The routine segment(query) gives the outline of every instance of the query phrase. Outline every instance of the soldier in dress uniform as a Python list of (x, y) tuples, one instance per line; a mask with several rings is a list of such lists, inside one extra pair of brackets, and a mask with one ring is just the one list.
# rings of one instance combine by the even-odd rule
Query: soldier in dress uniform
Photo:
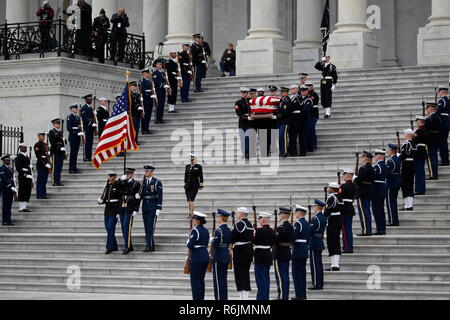
[(414, 188), (415, 166), (415, 151), (413, 147), (413, 139), (414, 131), (411, 129), (405, 129), (404, 132), (404, 139), (405, 141), (401, 148), (401, 152), (399, 158), (401, 162), (401, 183), (402, 195), (405, 201), (405, 206), (400, 210), (405, 211), (413, 211)]
[(269, 96), (272, 97), (276, 97), (278, 89), (276, 86), (272, 85), (270, 86), (269, 87)]
[(389, 158), (386, 163), (388, 169), (388, 173), (386, 179), (387, 186), (386, 199), (386, 204), (388, 216), (389, 226), (399, 226), (398, 211), (398, 206), (397, 201), (399, 190), (401, 186), (400, 172), (401, 164), (400, 160), (397, 155), (398, 150), (398, 146), (390, 143), (388, 146), (387, 155), (388, 153)]
[(100, 97), (102, 98), (99, 98), (99, 106), (97, 110), (96, 111), (96, 115), (98, 123), (98, 133), (99, 139), (102, 135), (105, 127), (108, 121), (110, 115), (108, 109), (108, 101), (109, 100), (104, 97)]
[(150, 69), (146, 68), (141, 71), (142, 73), (142, 77), (140, 81), (140, 89), (142, 101), (144, 108), (144, 118), (141, 120), (142, 132), (143, 135), (151, 134), (150, 128), (150, 124), (153, 111), (154, 100), (157, 99), (156, 93), (153, 81), (151, 77)]
[(288, 157), (289, 147), (288, 149), (289, 144), (288, 139), (290, 131), (290, 123), (291, 119), (290, 115), (292, 102), (289, 96), (289, 89), (285, 87), (281, 87), (281, 98), (277, 113), (278, 124), (279, 136), (279, 140), (280, 156), (284, 157)]
[(19, 212), (23, 213), (32, 212), (27, 207), (30, 199), (34, 181), (31, 162), (27, 152), (27, 145), (24, 143), (19, 143), (19, 151), (14, 161), (15, 167), (17, 171), (19, 189), (18, 192)]
[(41, 132), (37, 135), (39, 140), (34, 146), (34, 150), (37, 161), (36, 162), (37, 177), (36, 188), (36, 193), (37, 199), (48, 199), (47, 194), (46, 183), (47, 185), (49, 171), (52, 167), (51, 165), (49, 151), (47, 143), (45, 141), (45, 136), (46, 136), (45, 132)]
[(361, 157), (362, 159), (362, 166), (359, 168), (354, 181), (357, 187), (358, 209), (362, 231), (358, 236), (372, 236), (371, 200), (373, 196), (374, 190), (374, 181), (375, 173), (372, 164), (373, 155), (369, 152), (364, 151)]
[(208, 246), (210, 236), (208, 230), (204, 227), (206, 215), (199, 212), (194, 212), (194, 228), (191, 230), (187, 245), (191, 252), (190, 259), (190, 278), (193, 300), (204, 300), (205, 292), (205, 277), (210, 258), (207, 248)]
[(344, 182), (340, 187), (340, 195), (343, 202), (343, 206), (341, 211), (342, 227), (342, 238), (343, 244), (342, 251), (345, 253), (353, 253), (353, 233), (352, 228), (353, 222), (353, 218), (355, 215), (354, 202), (357, 190), (355, 185), (353, 182), (354, 170), (350, 169), (345, 169), (343, 178)]
[(58, 118), (51, 121), (53, 125), (53, 129), (48, 133), (48, 136), (50, 144), (50, 151), (52, 159), (53, 166), (52, 177), (52, 186), (64, 186), (61, 182), (61, 175), (63, 164), (65, 158), (66, 152), (65, 144), (63, 134), (61, 130), (61, 119)]
[(158, 216), (162, 213), (163, 190), (163, 186), (161, 181), (153, 176), (155, 167), (151, 165), (144, 166), (145, 176), (138, 194), (135, 195), (136, 199), (142, 199), (142, 213), (146, 238), (146, 246), (143, 252), (155, 251), (154, 233)]
[(254, 155), (255, 130), (252, 130), (252, 122), (249, 118), (251, 111), (250, 107), (248, 103), (249, 89), (244, 87), (240, 88), (241, 93), (241, 97), (237, 102), (236, 100), (234, 108), (239, 120), (238, 125), (241, 144), (241, 148), (243, 156), (247, 159), (249, 159), (251, 154)]
[(189, 209), (190, 217), (191, 217), (195, 208), (194, 202), (198, 191), (203, 189), (203, 169), (201, 165), (196, 163), (197, 159), (195, 155), (191, 153), (190, 158), (190, 164), (186, 165), (185, 169), (184, 182), (184, 187)]
[(206, 76), (207, 64), (207, 57), (205, 54), (204, 48), (201, 42), (201, 34), (194, 34), (193, 37), (194, 41), (190, 49), (195, 72), (195, 92), (203, 92), (202, 87), (202, 79)]
[[(300, 90), (301, 95), (292, 98), (293, 102), (291, 106), (291, 133), (289, 138), (290, 142), (290, 154), (294, 156), (298, 155), (302, 157), (306, 156), (308, 142), (309, 124), (311, 111), (313, 106), (313, 102), (308, 96), (308, 88), (303, 86)], [(301, 153), (297, 154), (297, 138), (299, 141), (300, 147), (299, 152)]]
[(339, 193), (340, 188), (339, 184), (334, 182), (328, 184), (328, 195), (325, 208), (324, 213), (328, 220), (328, 224), (326, 229), (327, 239), (327, 245), (329, 254), (331, 261), (331, 267), (326, 271), (340, 271), (340, 267), (339, 262), (341, 254), (340, 237), (340, 233), (342, 228), (341, 213), (344, 203)]
[(321, 61), (317, 62), (315, 66), (316, 69), (322, 72), (321, 89), (321, 99), (323, 108), (325, 108), (325, 114), (324, 118), (327, 119), (331, 117), (332, 99), (332, 92), (335, 88), (338, 78), (337, 70), (335, 65), (330, 62), (331, 60), (330, 56), (321, 57)]
[(326, 205), (323, 201), (316, 199), (314, 204), (313, 210), (315, 214), (310, 221), (311, 235), (309, 242), (310, 256), (310, 264), (312, 283), (312, 287), (308, 290), (322, 290), (324, 285), (324, 272), (322, 258), (322, 253), (324, 249), (324, 245), (323, 238), (327, 223), (327, 220), (323, 212), (323, 210)]
[(85, 99), (85, 105), (82, 106), (80, 110), (80, 114), (82, 121), (83, 128), (86, 142), (84, 147), (86, 152), (84, 153), (85, 159), (82, 161), (88, 162), (92, 162), (92, 153), (93, 143), (95, 132), (97, 127), (97, 123), (95, 122), (94, 115), (94, 110), (92, 106), (93, 98), (93, 94), (89, 94), (81, 98)]
[(374, 179), (374, 190), (373, 197), (371, 202), (372, 206), (372, 212), (375, 220), (377, 231), (374, 235), (386, 235), (386, 216), (384, 208), (384, 204), (386, 196), (387, 189), (386, 184), (386, 178), (389, 171), (386, 165), (385, 160), (386, 151), (384, 150), (377, 149), (374, 151), (376, 163), (373, 166), (375, 174)]
[(250, 276), (250, 268), (253, 258), (253, 239), (254, 229), (247, 217), (249, 210), (243, 207), (239, 207), (236, 212), (236, 217), (237, 221), (232, 231), (231, 243), (234, 245), (233, 250), (233, 261), (235, 281), (241, 300), (248, 300), (249, 292), (251, 291)]
[(298, 87), (295, 85), (291, 85), (291, 91), (290, 89), (291, 94), (290, 98), (291, 100), (291, 104), (289, 110), (289, 116), (290, 120), (289, 127), (289, 155), (294, 157), (298, 156), (298, 149), (297, 147), (302, 138), (301, 134), (302, 134), (301, 122), (302, 114), (301, 116), (302, 110), (302, 98), (298, 94)]
[(289, 272), (289, 265), (292, 258), (291, 249), (294, 229), (292, 225), (290, 224), (289, 219), (292, 213), (290, 209), (281, 207), (283, 208), (279, 208), (279, 225), (277, 226), (274, 250), (274, 264), (278, 295), (277, 298), (280, 300), (289, 300), (289, 289), (290, 285)]
[(449, 166), (449, 158), (448, 139), (450, 128), (450, 101), (448, 95), (449, 95), (449, 91), (447, 87), (440, 87), (438, 93), (439, 99), (436, 111), (436, 114), (440, 117), (441, 121), (441, 129), (439, 134), (440, 136), (439, 152), (441, 160), (440, 166)]
[(427, 145), (428, 149), (430, 176), (430, 180), (438, 180), (438, 153), (440, 142), (440, 138), (439, 134), (441, 129), (441, 119), (436, 113), (436, 109), (437, 105), (433, 103), (428, 103), (426, 106), (426, 112), (427, 116), (425, 122), (425, 128), (428, 132), (429, 138)]
[(85, 134), (82, 129), (80, 116), (79, 118), (78, 113), (78, 107), (77, 103), (70, 106), (71, 114), (67, 118), (67, 128), (69, 135), (68, 142), (69, 140), (70, 147), (69, 170), (69, 174), (78, 174), (82, 172), (77, 169), (77, 161), (80, 145), (82, 141), (81, 140)]
[(301, 87), (306, 86), (306, 83), (308, 79), (309, 74), (302, 72), (300, 73), (299, 74), (299, 83), (298, 87)]
[(228, 266), (230, 262), (230, 255), (229, 248), (231, 240), (231, 231), (226, 223), (231, 214), (223, 209), (218, 209), (218, 215), (216, 219), (218, 226), (214, 232), (214, 236), (211, 241), (211, 245), (213, 249), (212, 264), (214, 291), (215, 300), (228, 300), (228, 287), (227, 282)]
[(136, 194), (138, 194), (140, 190), (141, 186), (140, 182), (139, 182), (134, 179), (134, 175), (135, 169), (131, 168), (127, 168), (125, 171), (125, 175), (121, 177), (119, 182), (121, 186), (122, 192), (121, 206), (120, 219), (121, 227), (124, 240), (124, 247), (123, 254), (126, 255), (130, 252), (134, 250), (131, 239), (132, 235), (132, 229), (134, 218), (138, 213), (140, 204), (140, 200), (136, 198)]
[(11, 220), (11, 209), (14, 198), (14, 195), (18, 195), (18, 191), (15, 185), (14, 178), (14, 170), (10, 167), (11, 159), (11, 155), (6, 155), (1, 158), (3, 163), (0, 167), (0, 193), (2, 197), (2, 226), (12, 226), (14, 225)]
[(163, 60), (156, 60), (154, 64), (156, 69), (153, 72), (153, 80), (156, 92), (158, 104), (157, 105), (155, 124), (163, 124), (164, 108), (166, 97), (166, 90), (171, 87), (165, 83), (165, 74), (163, 68)]
[(416, 116), (416, 124), (418, 128), (415, 132), (413, 139), (413, 146), (415, 153), (414, 162), (415, 160), (415, 195), (425, 195), (426, 191), (425, 165), (425, 163), (428, 159), (427, 144), (429, 140), (429, 134), (425, 127), (425, 117), (421, 116)]
[(98, 204), (102, 205), (105, 204), (104, 217), (104, 223), (107, 234), (106, 250), (104, 254), (109, 254), (115, 251), (118, 251), (118, 246), (117, 241), (115, 235), (115, 231), (117, 223), (120, 218), (121, 209), (122, 191), (122, 185), (117, 179), (117, 174), (113, 171), (108, 172), (108, 179), (106, 185), (100, 198), (98, 198)]
[(292, 274), (295, 291), (295, 297), (291, 300), (306, 300), (306, 264), (308, 257), (309, 246), (308, 243), (311, 232), (310, 226), (305, 217), (305, 215), (308, 209), (302, 206), (296, 205), (295, 216), (297, 220), (294, 224), (292, 260)]
[(136, 137), (136, 142), (139, 146), (138, 138), (142, 119), (144, 119), (145, 115), (144, 112), (144, 108), (142, 104), (141, 97), (140, 93), (138, 89), (138, 85), (136, 81), (132, 81), (129, 85), (130, 90), (131, 102), (130, 108), (131, 110), (130, 112), (132, 116), (134, 129), (135, 129)]
[(319, 95), (315, 92), (313, 83), (306, 83), (306, 87), (307, 86), (309, 90), (308, 97), (312, 100), (313, 104), (311, 112), (309, 128), (308, 150), (309, 152), (313, 152), (317, 147), (317, 139), (316, 128), (319, 117), (319, 106), (318, 108), (319, 100)]
[(167, 99), (168, 107), (169, 108), (168, 113), (179, 113), (174, 109), (177, 101), (178, 87), (179, 80), (182, 80), (178, 73), (178, 61), (177, 59), (178, 55), (178, 51), (170, 51), (170, 59), (166, 60), (165, 66), (166, 68), (169, 83), (171, 90), (171, 95), (169, 95)]
[(181, 102), (183, 103), (192, 102), (189, 98), (189, 92), (193, 75), (192, 68), (192, 63), (190, 53), (189, 54), (190, 44), (185, 42), (182, 46), (182, 50), (179, 54), (178, 60), (181, 68), (181, 74), (183, 85), (180, 91)]
[(270, 221), (271, 213), (261, 212), (259, 214), (259, 221), (260, 227), (255, 230), (254, 241), (254, 252), (255, 278), (258, 290), (257, 293), (256, 300), (269, 300), (270, 284), (270, 268), (273, 262), (273, 259), (271, 249), (275, 242), (275, 236), (274, 231), (270, 226)]
[(258, 88), (257, 91), (257, 97), (263, 97), (265, 94), (265, 89), (263, 88)]

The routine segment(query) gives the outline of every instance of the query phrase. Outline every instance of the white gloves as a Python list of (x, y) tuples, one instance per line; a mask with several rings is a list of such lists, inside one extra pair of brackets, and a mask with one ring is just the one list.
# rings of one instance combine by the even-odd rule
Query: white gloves
[(33, 179), (33, 176), (31, 175), (27, 175), (26, 178), (31, 179)]
[(97, 127), (97, 125), (95, 122), (93, 125), (92, 123), (92, 127), (95, 127), (93, 128)]
[(126, 177), (128, 176), (124, 175), (122, 176), (121, 176), (120, 180), (125, 180), (128, 178)]
[(327, 61), (326, 60), (326, 57), (322, 57), (321, 60), (323, 62)]
[(98, 204), (102, 204), (103, 202), (104, 201), (100, 198), (97, 199)]
[(10, 189), (15, 193), (17, 194), (18, 192), (17, 188), (13, 187)]
[(66, 148), (62, 147), (61, 147), (60, 151), (61, 151), (65, 152), (66, 150)]
[(331, 89), (332, 91), (335, 90), (336, 86), (334, 85), (332, 85)]
[(79, 136), (84, 136), (84, 133), (83, 132), (79, 132), (78, 135)]
[(117, 221), (118, 220), (120, 220), (120, 215), (118, 213), (116, 216)]
[(97, 115), (97, 111), (94, 111), (94, 115)]
[(153, 99), (156, 99), (158, 97), (155, 95), (151, 95), (152, 100)]
[(157, 209), (156, 212), (156, 216), (159, 216), (160, 215), (162, 211), (159, 209)]
[(181, 77), (177, 77), (177, 80), (182, 80), (182, 78)]
[(135, 196), (136, 199), (140, 199), (140, 197), (139, 193), (136, 193)]
[(207, 63), (206, 60), (203, 60), (202, 63), (205, 64)]
[(137, 211), (134, 211), (132, 215), (134, 218), (137, 214)]
[(144, 101), (143, 97), (141, 97), (140, 100), (142, 103)]
[(187, 71), (189, 72), (187, 73), (192, 75), (192, 71)]
[(168, 85), (164, 85), (165, 90), (166, 89), (169, 89), (171, 87)]
[(44, 166), (47, 167), (49, 169), (51, 169), (51, 165), (49, 163)]

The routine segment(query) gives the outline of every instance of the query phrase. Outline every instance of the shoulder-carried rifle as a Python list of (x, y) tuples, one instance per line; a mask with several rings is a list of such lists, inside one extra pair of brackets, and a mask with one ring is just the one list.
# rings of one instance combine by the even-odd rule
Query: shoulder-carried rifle
[[(230, 271), (233, 267), (233, 261), (232, 257), (233, 257), (232, 245), (230, 245), (229, 250), (229, 251), (230, 260), (228, 264), (228, 268)], [(233, 211), (231, 213), (232, 221), (232, 225), (234, 228), (235, 222), (235, 212)]]
[[(216, 227), (216, 214), (214, 210), (214, 201), (212, 201), (212, 215), (213, 223), (211, 236), (213, 239), (215, 231)], [(212, 272), (212, 260), (214, 253), (214, 248), (211, 242), (209, 254), (210, 255), (210, 259), (209, 263), (207, 267), (207, 272)]]
[[(192, 250), (188, 249), (188, 253), (185, 261), (184, 270), (184, 274), (189, 274), (190, 272), (190, 267), (191, 251)], [(189, 237), (193, 226), (193, 220), (194, 219), (190, 218), (189, 227)]]
[(336, 163), (337, 171), (337, 179), (339, 186), (341, 183), (341, 173), (339, 169), (339, 165), (337, 161)]
[(324, 197), (325, 201), (323, 202), (327, 202), (327, 191), (328, 187), (326, 186), (325, 185), (323, 189), (324, 193)]
[(359, 152), (356, 152), (355, 154), (356, 158), (355, 171), (355, 176), (358, 176), (359, 170)]
[(308, 219), (309, 223), (311, 223), (312, 217), (312, 206), (310, 202), (310, 195), (308, 195)]
[(400, 151), (401, 146), (400, 135), (399, 131), (396, 132), (397, 142), (397, 146), (399, 149)]
[(422, 97), (422, 115), (425, 116), (426, 114), (426, 103), (423, 96)]
[(94, 134), (97, 135), (98, 135), (98, 124), (96, 114), (96, 102), (97, 98), (96, 94), (96, 90), (94, 91), (93, 104), (93, 118), (92, 120), (95, 125), (94, 130)]
[(253, 206), (252, 204), (254, 225), (253, 226), (256, 232), (257, 226), (257, 217), (256, 206), (254, 202), (253, 196), (252, 194), (252, 198)]
[(293, 224), (294, 218), (294, 216), (292, 204), (292, 196), (291, 194), (289, 199), (290, 203), (290, 213), (291, 211), (290, 219), (290, 223)]

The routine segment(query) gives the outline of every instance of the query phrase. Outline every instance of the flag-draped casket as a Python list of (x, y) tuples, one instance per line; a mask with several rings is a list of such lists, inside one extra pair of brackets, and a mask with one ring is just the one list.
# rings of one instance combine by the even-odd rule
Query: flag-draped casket
[(278, 97), (263, 96), (261, 97), (254, 98), (249, 101), (249, 105), (251, 109), (251, 113), (255, 115), (260, 115), (272, 113), (275, 113), (277, 110), (281, 99)]

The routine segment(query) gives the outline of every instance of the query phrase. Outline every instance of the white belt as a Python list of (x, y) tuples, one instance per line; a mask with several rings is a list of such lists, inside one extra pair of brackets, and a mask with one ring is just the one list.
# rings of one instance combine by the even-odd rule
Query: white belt
[(318, 105), (314, 105), (313, 108), (319, 108)]
[(412, 158), (408, 158), (404, 159), (404, 161), (414, 161), (414, 159)]
[(378, 183), (385, 183), (385, 181), (380, 181), (376, 180), (373, 182)]
[(291, 112), (297, 114), (300, 113), (302, 112), (300, 110), (296, 110), (296, 111)]
[(328, 76), (323, 79), (328, 79), (326, 80), (330, 79), (334, 79), (330, 76)]
[(263, 246), (257, 245), (253, 247), (255, 248), (253, 249), (269, 249), (272, 247), (270, 246)]
[(79, 129), (79, 127), (72, 127), (73, 130)]
[(417, 144), (417, 146), (424, 147), (427, 145), (421, 143), (419, 144)]
[(111, 200), (107, 200), (108, 203), (112, 203), (119, 202), (119, 200), (117, 199), (113, 199)]
[(252, 243), (250, 242), (237, 242), (233, 245), (236, 246), (240, 246)]
[(298, 239), (294, 241), (297, 243), (305, 243), (308, 241), (305, 239)]
[(194, 246), (194, 248), (203, 248), (207, 246), (204, 245), (198, 245)]
[(329, 215), (333, 216), (339, 216), (342, 214), (339, 212), (334, 212)]
[(344, 202), (349, 202), (353, 203), (354, 200), (350, 199), (343, 199)]
[(183, 63), (183, 65), (189, 66), (189, 64), (187, 63)]
[(447, 113), (441, 113), (442, 116), (449, 116), (449, 114)]

